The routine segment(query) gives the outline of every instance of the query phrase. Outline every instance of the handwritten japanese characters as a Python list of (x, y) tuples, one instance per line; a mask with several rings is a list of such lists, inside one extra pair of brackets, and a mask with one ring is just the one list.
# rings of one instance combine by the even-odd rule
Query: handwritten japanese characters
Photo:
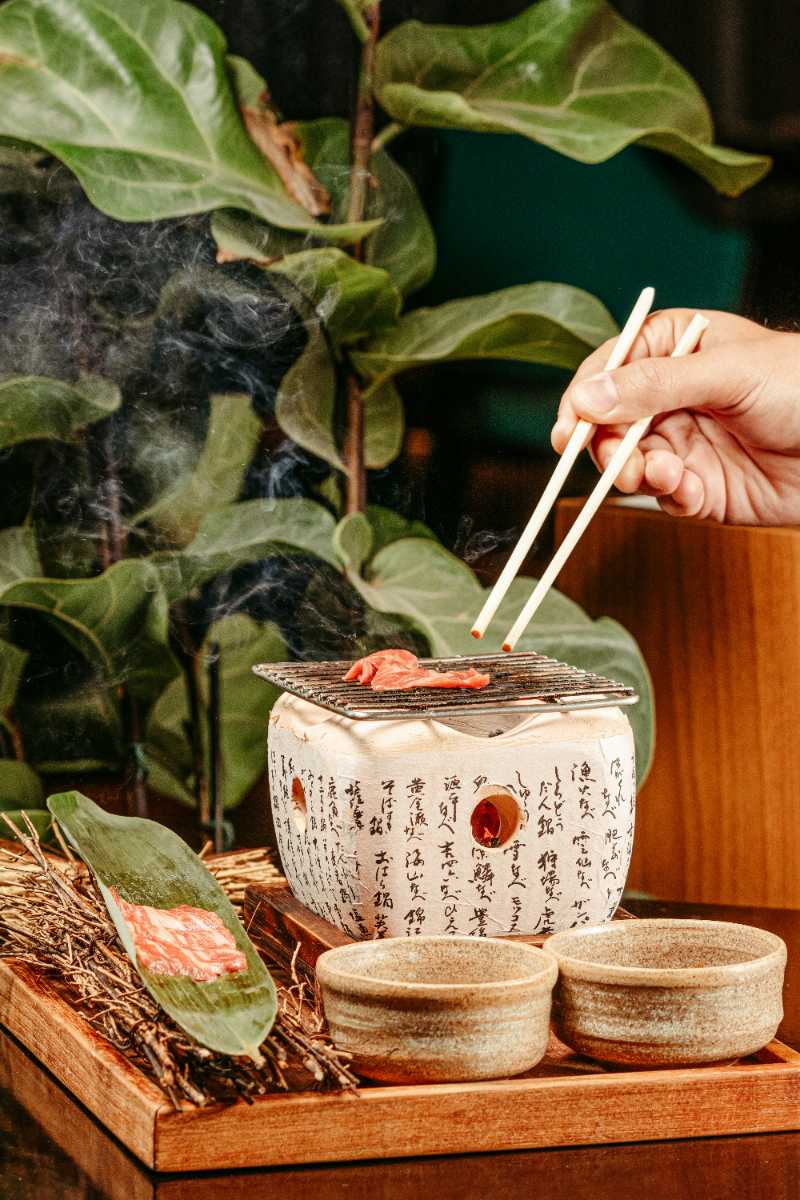
[(274, 822), (284, 871), (296, 898), (354, 938), (456, 934), (544, 933), (608, 919), (619, 904), (632, 851), (635, 796), (633, 741), (628, 722), (618, 709), (512, 721), (503, 732), (483, 737), (435, 722), (355, 722), (327, 713), (285, 694), (273, 708), (269, 734), (269, 775)]

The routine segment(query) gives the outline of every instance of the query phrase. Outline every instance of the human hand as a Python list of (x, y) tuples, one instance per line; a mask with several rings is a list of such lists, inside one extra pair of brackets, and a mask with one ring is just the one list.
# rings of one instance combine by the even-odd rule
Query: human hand
[(669, 309), (649, 315), (625, 365), (609, 374), (603, 371), (614, 341), (607, 342), (586, 359), (563, 396), (551, 437), (554, 448), (562, 453), (579, 417), (598, 425), (589, 449), (600, 470), (606, 467), (628, 426), (640, 417), (650, 417), (652, 424), (615, 483), (620, 491), (655, 496), (663, 510), (673, 515), (709, 517), (722, 522), (769, 525), (800, 524), (800, 334), (770, 331), (749, 320), (723, 312), (705, 311), (710, 323), (695, 354), (676, 359), (668, 357), (694, 314), (692, 309)]

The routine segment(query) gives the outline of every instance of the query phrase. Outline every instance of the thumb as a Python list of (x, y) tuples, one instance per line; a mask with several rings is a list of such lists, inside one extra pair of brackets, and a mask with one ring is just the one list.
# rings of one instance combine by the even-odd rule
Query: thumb
[(719, 350), (695, 353), (683, 358), (655, 357), (641, 359), (610, 372), (604, 372), (573, 383), (563, 398), (578, 416), (596, 424), (629, 424), (643, 417), (650, 417), (684, 408), (721, 410), (734, 405), (747, 394), (749, 382), (743, 379), (741, 370), (732, 369), (734, 364), (725, 361), (725, 354)]

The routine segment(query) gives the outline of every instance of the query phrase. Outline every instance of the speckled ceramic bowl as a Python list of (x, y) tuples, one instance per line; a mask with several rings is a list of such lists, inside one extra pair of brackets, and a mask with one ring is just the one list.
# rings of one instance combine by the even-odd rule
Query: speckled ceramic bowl
[(558, 959), (560, 975), (554, 995), (553, 1019), (556, 1036), (579, 1053), (610, 1063), (669, 1066), (731, 1061), (759, 1050), (773, 1038), (782, 1018), (782, 990), (786, 956), (785, 942), (767, 931), (739, 924), (698, 920), (651, 919), (626, 921), (598, 927), (572, 929), (549, 938), (545, 946)]
[(365, 1077), (393, 1082), (440, 1082), (508, 1077), (531, 1069), (542, 1057), (547, 1047), (552, 990), (557, 976), (557, 961), (547, 953), (529, 945), (488, 938), (425, 936), (356, 943), (324, 952), (316, 962), (325, 1013), (334, 1043), (351, 1055), (354, 1070)]

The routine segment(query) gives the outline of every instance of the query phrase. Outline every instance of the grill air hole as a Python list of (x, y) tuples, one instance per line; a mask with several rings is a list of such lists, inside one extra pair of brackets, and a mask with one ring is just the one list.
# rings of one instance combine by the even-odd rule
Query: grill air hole
[(482, 789), (483, 794), (476, 803), (470, 818), (472, 836), (476, 843), (486, 849), (494, 849), (501, 848), (515, 838), (523, 822), (523, 814), (516, 799), (510, 791), (498, 785), (491, 785)]
[(304, 787), (299, 777), (294, 776), (291, 785), (292, 817), (299, 834), (305, 835), (308, 821), (307, 802)]

